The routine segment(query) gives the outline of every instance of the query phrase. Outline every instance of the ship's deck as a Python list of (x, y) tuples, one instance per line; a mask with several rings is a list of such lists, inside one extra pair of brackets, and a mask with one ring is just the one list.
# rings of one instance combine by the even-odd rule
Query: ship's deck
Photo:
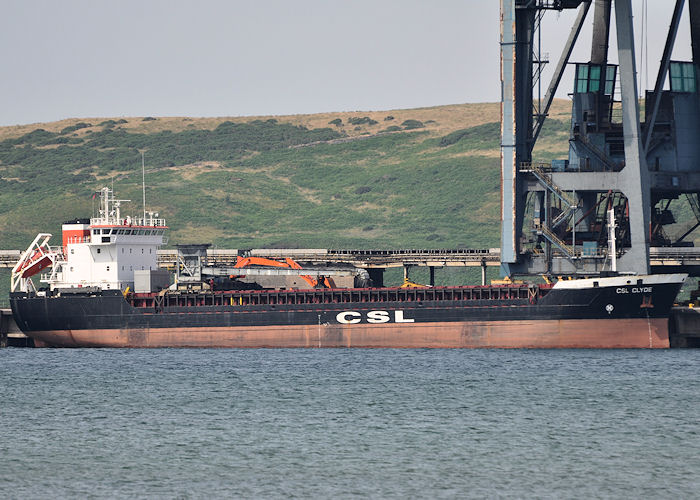
[(159, 307), (220, 306), (272, 305), (281, 304), (331, 304), (354, 303), (461, 301), (486, 300), (500, 301), (525, 299), (533, 300), (547, 293), (552, 285), (524, 285), (513, 285), (416, 288), (388, 288), (293, 290), (215, 291), (200, 291), (170, 292), (163, 294), (128, 294), (127, 301), (134, 307)]

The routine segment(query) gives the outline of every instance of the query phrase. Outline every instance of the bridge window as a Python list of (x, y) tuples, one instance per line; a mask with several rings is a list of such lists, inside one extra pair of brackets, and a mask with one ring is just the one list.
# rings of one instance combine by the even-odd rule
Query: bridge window
[(606, 66), (605, 90), (605, 95), (610, 95), (611, 97), (614, 93), (616, 76), (617, 66)]
[[(603, 70), (603, 66), (594, 64), (582, 64), (580, 63), (576, 65), (575, 93), (599, 92), (601, 81), (601, 73)], [(617, 66), (613, 65), (605, 65), (604, 94), (609, 95), (613, 95), (615, 84)]]
[(576, 78), (576, 83), (575, 87), (577, 93), (584, 93), (588, 91), (588, 87), (589, 69), (588, 65), (577, 65)]
[(694, 66), (692, 62), (670, 62), (670, 73), (671, 91), (676, 92), (684, 92), (691, 93), (696, 92), (696, 83)]

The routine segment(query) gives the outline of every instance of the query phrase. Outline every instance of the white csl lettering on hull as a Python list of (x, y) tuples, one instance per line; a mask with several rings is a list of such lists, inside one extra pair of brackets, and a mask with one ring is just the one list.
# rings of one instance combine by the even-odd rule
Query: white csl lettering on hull
[(367, 313), (367, 319), (368, 323), (385, 323), (390, 321), (390, 317), (388, 311), (371, 311)]
[[(366, 313), (366, 318), (364, 318), (369, 324), (376, 324), (387, 323), (391, 321), (391, 316), (389, 311), (377, 310), (379, 311), (370, 311)], [(337, 314), (336, 317), (337, 322), (343, 324), (356, 324), (362, 322), (363, 318), (361, 313), (354, 311), (344, 311)], [(393, 321), (396, 323), (412, 323), (416, 321), (411, 318), (405, 318), (403, 310), (394, 311)]]
[(351, 311), (347, 311), (343, 312), (337, 314), (336, 319), (339, 323), (344, 324), (353, 324), (361, 322), (361, 317), (360, 313), (355, 312)]
[(396, 310), (398, 311), (395, 311), (395, 322), (398, 323), (413, 323), (415, 319), (405, 318), (404, 317), (404, 312), (400, 310)]

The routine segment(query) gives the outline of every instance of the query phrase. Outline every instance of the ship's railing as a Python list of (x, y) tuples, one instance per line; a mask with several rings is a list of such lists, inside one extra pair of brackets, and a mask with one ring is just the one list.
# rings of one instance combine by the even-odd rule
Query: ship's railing
[(132, 218), (132, 224), (140, 226), (166, 226), (165, 218), (145, 217), (147, 218)]
[(67, 244), (88, 243), (92, 242), (91, 241), (91, 237), (89, 236), (71, 236), (66, 239)]
[(45, 283), (49, 283), (57, 281), (60, 281), (54, 273), (44, 273), (40, 274), (40, 282)]
[(517, 301), (524, 304), (530, 303), (548, 291), (547, 286), (513, 285), (498, 285), (463, 287), (447, 287), (360, 289), (332, 289), (310, 290), (262, 291), (205, 292), (168, 293), (162, 296), (132, 294), (127, 298), (133, 307), (175, 307), (221, 306), (240, 307), (266, 305), (329, 304), (348, 304), (404, 302), (410, 303), (470, 301), (491, 301), (492, 305), (507, 304)]
[(99, 217), (90, 219), (90, 224), (99, 226), (104, 225), (133, 226), (162, 227), (166, 226), (165, 218), (146, 217), (145, 219), (141, 217), (128, 217), (120, 218), (109, 216), (111, 217)]
[(49, 248), (50, 252), (51, 252), (58, 255), (59, 261), (65, 260), (65, 255), (63, 250), (63, 246), (56, 246), (51, 245)]

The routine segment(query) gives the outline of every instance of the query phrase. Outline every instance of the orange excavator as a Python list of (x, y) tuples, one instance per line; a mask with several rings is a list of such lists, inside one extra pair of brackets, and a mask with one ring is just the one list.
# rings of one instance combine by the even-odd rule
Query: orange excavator
[[(242, 257), (238, 256), (236, 264), (232, 267), (237, 268), (244, 268), (254, 266), (281, 267), (295, 269), (303, 269), (302, 266), (292, 259), (290, 258), (285, 258), (284, 262), (260, 257)], [(310, 286), (312, 288), (335, 288), (335, 284), (331, 278), (320, 276), (318, 280), (311, 276), (305, 275), (300, 275)]]

